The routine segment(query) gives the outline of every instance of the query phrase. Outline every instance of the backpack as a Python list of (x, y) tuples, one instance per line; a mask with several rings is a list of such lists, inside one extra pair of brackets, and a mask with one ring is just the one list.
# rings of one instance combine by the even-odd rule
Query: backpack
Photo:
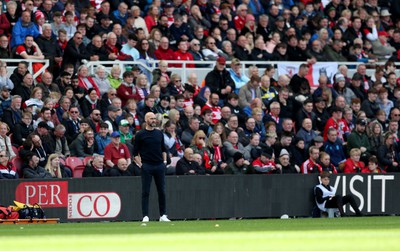
[(25, 204), (15, 201), (14, 202), (16, 206), (13, 207), (14, 211), (18, 212), (19, 216), (19, 219), (42, 219), (46, 218), (45, 214), (43, 210), (40, 205), (36, 203), (32, 205), (28, 204)]

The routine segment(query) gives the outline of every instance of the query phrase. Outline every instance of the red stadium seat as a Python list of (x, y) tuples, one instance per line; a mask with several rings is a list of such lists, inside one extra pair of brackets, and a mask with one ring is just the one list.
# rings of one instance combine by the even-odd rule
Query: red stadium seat
[(73, 178), (82, 178), (82, 175), (85, 168), (85, 166), (81, 165), (83, 166), (76, 166), (74, 170), (73, 171)]
[(93, 159), (93, 156), (88, 156), (84, 158), (83, 161), (83, 165), (86, 166), (89, 161)]
[(84, 166), (82, 159), (78, 157), (68, 157), (65, 162), (65, 165), (69, 167), (73, 172), (75, 168), (79, 166)]
[(18, 177), (21, 178), (23, 177), (22, 169), (23, 163), (22, 159), (20, 157), (16, 157), (12, 159), (11, 162), (16, 168), (17, 169)]

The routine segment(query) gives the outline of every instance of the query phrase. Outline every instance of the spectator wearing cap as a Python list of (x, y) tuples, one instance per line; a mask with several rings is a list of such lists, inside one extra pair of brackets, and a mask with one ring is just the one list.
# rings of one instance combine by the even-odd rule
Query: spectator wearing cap
[(225, 174), (241, 175), (244, 174), (254, 174), (254, 172), (255, 172), (253, 167), (248, 160), (245, 160), (243, 153), (239, 152), (237, 152), (233, 155), (233, 159), (232, 162), (228, 164), (228, 165), (225, 169)]
[(261, 152), (261, 156), (256, 159), (252, 162), (252, 166), (254, 167), (256, 173), (261, 174), (274, 174), (281, 173), (281, 170), (276, 165), (273, 159), (274, 159), (274, 155), (273, 150), (272, 148), (266, 148)]
[(242, 35), (246, 35), (247, 33), (251, 33), (253, 36), (254, 39), (257, 34), (256, 33), (255, 17), (253, 16), (257, 14), (254, 13), (252, 14), (248, 14), (246, 15), (245, 24), (243, 28), (240, 33)]
[(235, 84), (226, 68), (225, 67), (226, 62), (225, 58), (221, 57), (220, 56), (217, 60), (216, 65), (213, 70), (208, 73), (205, 78), (205, 86), (209, 87), (212, 93), (216, 93), (220, 96), (218, 97), (222, 100), (225, 100), (227, 96), (235, 90)]
[(193, 154), (193, 149), (189, 148), (186, 148), (183, 157), (177, 162), (176, 167), (176, 175), (204, 175), (205, 173), (204, 167), (200, 166), (198, 162), (194, 161), (193, 157), (194, 153)]
[(296, 165), (293, 164), (290, 158), (289, 152), (285, 149), (282, 149), (279, 155), (278, 162), (277, 160), (276, 165), (281, 167), (281, 173), (284, 174), (296, 174), (300, 172), (300, 168)]
[(111, 135), (111, 143), (110, 143), (105, 147), (104, 152), (105, 156), (104, 158), (106, 166), (111, 168), (115, 165), (117, 165), (118, 161), (121, 158), (125, 158), (130, 166), (131, 162), (131, 156), (128, 148), (125, 144), (121, 143), (120, 134), (118, 131), (114, 131)]
[(344, 135), (350, 133), (350, 131), (345, 120), (342, 117), (343, 113), (343, 109), (335, 106), (332, 110), (332, 115), (328, 120), (324, 128), (324, 130), (323, 137), (325, 142), (327, 139), (328, 128), (333, 128), (337, 130), (338, 136), (338, 137), (341, 141), (345, 142), (344, 137)]
[(17, 46), (23, 44), (25, 39), (27, 35), (33, 36), (33, 38), (37, 38), (40, 34), (40, 33), (37, 27), (31, 20), (31, 12), (28, 10), (26, 10), (22, 12), (21, 17), (15, 24), (12, 30), (12, 36), (11, 42), (10, 44), (11, 48), (15, 48)]
[(336, 93), (343, 96), (345, 99), (346, 104), (350, 104), (352, 99), (355, 98), (355, 95), (353, 91), (348, 87), (347, 88), (345, 76), (339, 73), (335, 75), (335, 81), (333, 85), (333, 88)]
[(369, 118), (370, 119), (375, 118), (375, 117), (377, 113), (380, 109), (379, 103), (377, 102), (378, 92), (375, 88), (370, 88), (368, 91), (368, 98), (363, 101), (361, 106), (361, 110), (365, 112), (368, 119)]
[(167, 116), (169, 113), (170, 107), (169, 109), (170, 100), (170, 96), (165, 95), (161, 95), (160, 97), (160, 101), (158, 103), (155, 108), (156, 112), (162, 114), (163, 116)]
[(118, 123), (116, 119), (120, 110), (120, 108), (116, 107), (117, 106), (110, 104), (107, 109), (108, 113), (108, 115), (106, 119), (105, 120), (105, 124), (106, 122), (109, 126), (109, 132), (111, 133), (115, 131), (118, 131)]
[(364, 89), (361, 85), (361, 84), (363, 80), (364, 79), (362, 75), (357, 72), (353, 75), (351, 83), (350, 88), (353, 92), (357, 98), (358, 98), (362, 101), (366, 98), (365, 95)]
[(67, 65), (68, 64), (72, 64), (76, 70), (82, 64), (81, 60), (86, 60), (95, 61), (99, 60), (99, 56), (95, 55), (90, 55), (85, 46), (82, 42), (83, 38), (83, 35), (79, 32), (75, 32), (73, 38), (69, 40), (67, 45), (64, 51), (63, 60), (63, 66)]
[(325, 125), (330, 117), (330, 115), (326, 107), (326, 101), (321, 97), (316, 97), (318, 98), (314, 99), (314, 103), (313, 112), (314, 112), (316, 117), (315, 122), (316, 130), (323, 133)]
[(372, 41), (372, 48), (374, 55), (375, 55), (379, 58), (377, 59), (386, 59), (391, 56), (397, 50), (388, 43), (389, 35), (386, 31), (379, 31), (378, 34), (378, 39), (374, 41)]
[(78, 157), (84, 157), (93, 156), (93, 154), (98, 153), (98, 145), (94, 137), (94, 131), (90, 128), (88, 128), (85, 130), (76, 137), (69, 146), (69, 148), (71, 152), (71, 156)]
[(120, 142), (125, 144), (130, 143), (133, 137), (133, 136), (130, 132), (130, 125), (127, 119), (122, 119), (119, 124), (119, 131), (118, 131), (120, 135), (121, 140)]
[(356, 123), (356, 127), (355, 128), (347, 138), (347, 148), (348, 154), (352, 148), (358, 148), (361, 150), (362, 158), (364, 161), (363, 157), (369, 154), (371, 150), (371, 146), (369, 140), (369, 138), (366, 131), (367, 121), (366, 119), (358, 119)]

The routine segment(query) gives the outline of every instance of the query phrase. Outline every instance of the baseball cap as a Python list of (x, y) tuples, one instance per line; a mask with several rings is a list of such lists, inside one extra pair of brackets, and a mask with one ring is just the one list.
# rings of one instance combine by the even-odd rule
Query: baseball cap
[(236, 152), (233, 156), (234, 163), (235, 162), (239, 160), (239, 159), (244, 158), (244, 157), (243, 153), (239, 152)]
[(128, 120), (124, 119), (120, 121), (120, 126), (129, 126), (129, 124)]
[(114, 131), (111, 135), (112, 138), (115, 138), (120, 137), (120, 133), (116, 131)]
[(109, 107), (108, 105), (108, 111), (111, 111), (116, 112), (120, 110), (120, 108), (119, 108), (114, 105), (110, 105)]
[(314, 137), (314, 142), (320, 142), (320, 143), (324, 141), (322, 137), (323, 136), (318, 136)]
[(220, 65), (225, 65), (226, 63), (226, 59), (224, 57), (220, 57), (217, 59), (217, 63), (222, 64)]
[(364, 119), (357, 119), (356, 124), (362, 125), (365, 126), (367, 125), (367, 121)]
[(52, 129), (46, 122), (42, 121), (38, 124), (38, 126), (36, 127), (40, 128), (44, 128), (48, 130), (51, 130)]
[(1, 86), (1, 91), (10, 91), (10, 90), (7, 86), (3, 86), (2, 88)]
[(361, 74), (357, 73), (355, 73), (352, 78), (352, 80), (358, 80), (362, 81), (363, 80), (363, 76)]

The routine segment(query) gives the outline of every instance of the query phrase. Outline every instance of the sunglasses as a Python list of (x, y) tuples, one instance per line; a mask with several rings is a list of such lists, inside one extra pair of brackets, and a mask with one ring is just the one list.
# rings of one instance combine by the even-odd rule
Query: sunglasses
[(2, 157), (7, 157), (7, 155), (0, 155), (0, 159)]
[(70, 111), (70, 113), (75, 114), (79, 113), (79, 111)]
[(205, 137), (199, 137), (200, 140), (205, 140)]

